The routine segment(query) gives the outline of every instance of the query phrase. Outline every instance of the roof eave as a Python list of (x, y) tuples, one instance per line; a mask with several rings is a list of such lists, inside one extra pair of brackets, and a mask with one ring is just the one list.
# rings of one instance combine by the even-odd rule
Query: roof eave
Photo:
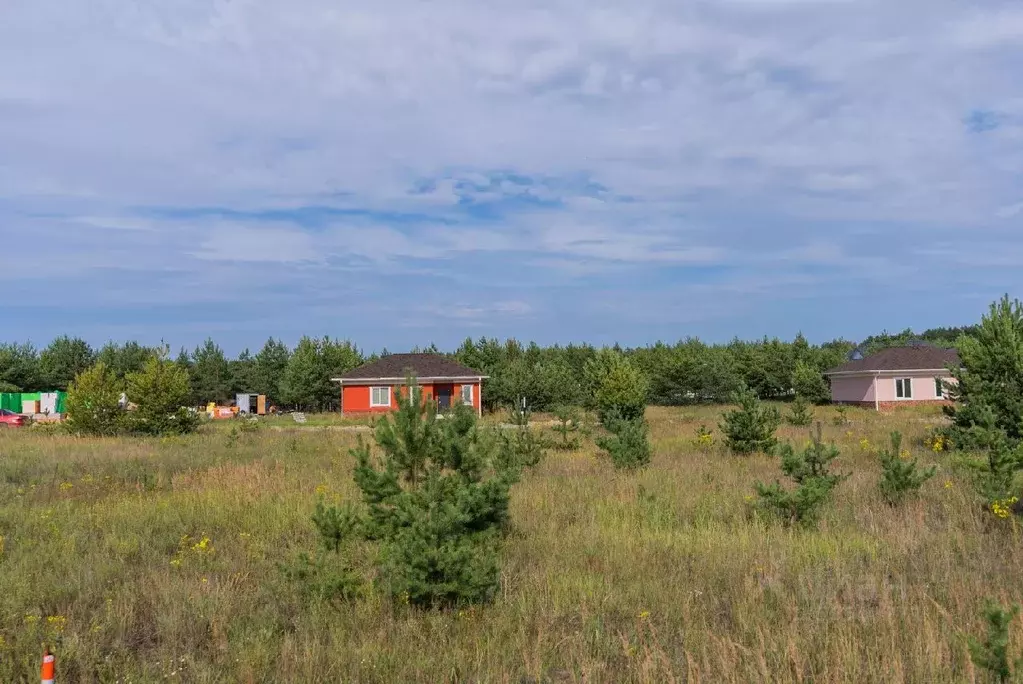
[(847, 371), (828, 371), (823, 374), (826, 376), (840, 376), (863, 375), (886, 374), (923, 373), (949, 372), (949, 368), (946, 367), (942, 368), (916, 368), (894, 369), (866, 369)]
[[(382, 377), (360, 378), (331, 378), (331, 382), (336, 382), (342, 384), (361, 384), (405, 382), (407, 378), (404, 376), (400, 377)], [(459, 375), (455, 376), (429, 376), (415, 378), (420, 382), (455, 381), (463, 380), (482, 381), (490, 378), (490, 376), (482, 375)]]

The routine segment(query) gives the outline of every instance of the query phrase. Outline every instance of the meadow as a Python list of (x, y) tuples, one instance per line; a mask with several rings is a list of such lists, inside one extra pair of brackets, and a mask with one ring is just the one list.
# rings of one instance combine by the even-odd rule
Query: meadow
[[(278, 567), (318, 544), (310, 519), (317, 497), (338, 502), (355, 496), (349, 451), (359, 435), (335, 419), (310, 420), (304, 427), (279, 418), (251, 433), (211, 424), (196, 435), (174, 439), (80, 438), (45, 429), (0, 431), (0, 682), (36, 681), (43, 642), (57, 651), (58, 682), (957, 682), (984, 681), (971, 663), (965, 637), (983, 632), (980, 614), (985, 599), (1023, 602), (1023, 542), (1013, 521), (993, 518), (948, 454), (929, 451), (923, 437), (943, 419), (934, 409), (911, 409), (891, 415), (850, 409), (848, 425), (834, 425), (834, 409), (817, 408), (827, 438), (843, 450), (836, 469), (850, 473), (814, 530), (790, 529), (751, 510), (754, 482), (781, 478), (777, 458), (731, 456), (718, 445), (698, 445), (694, 436), (701, 422), (716, 430), (721, 407), (648, 409), (655, 458), (648, 468), (634, 473), (616, 472), (588, 439), (577, 452), (551, 452), (512, 489), (512, 532), (505, 543), (500, 594), (491, 605), (450, 612), (421, 612), (374, 594), (353, 604), (307, 599)], [(941, 467), (917, 497), (894, 509), (879, 496), (877, 450), (897, 428), (915, 456)], [(810, 429), (784, 426), (779, 436), (802, 446)], [(1023, 644), (1014, 630), (1012, 647), (1017, 654)]]

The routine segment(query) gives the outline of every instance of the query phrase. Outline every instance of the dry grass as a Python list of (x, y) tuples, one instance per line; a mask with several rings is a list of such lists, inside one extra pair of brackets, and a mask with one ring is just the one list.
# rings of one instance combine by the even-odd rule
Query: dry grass
[[(589, 444), (578, 453), (554, 454), (513, 490), (514, 532), (507, 541), (501, 595), (493, 605), (459, 613), (418, 613), (373, 596), (355, 605), (308, 604), (283, 578), (276, 564), (316, 545), (309, 517), (318, 491), (333, 500), (353, 496), (348, 451), (357, 435), (333, 431), (263, 431), (231, 439), (219, 425), (196, 437), (166, 440), (85, 440), (28, 431), (0, 432), (0, 682), (34, 679), (43, 640), (56, 644), (60, 681), (323, 682), (949, 682), (974, 681), (963, 635), (980, 631), (979, 608), (989, 595), (1004, 602), (1022, 601), (1023, 544), (1014, 526), (994, 524), (944, 454), (931, 454), (920, 442), (937, 417), (928, 411), (884, 415), (852, 410), (848, 427), (831, 425), (832, 411), (821, 410), (827, 436), (843, 447), (839, 467), (851, 473), (817, 531), (791, 531), (751, 514), (746, 500), (754, 481), (777, 478), (777, 462), (765, 457), (740, 458), (694, 446), (695, 429), (702, 422), (716, 429), (719, 409), (650, 409), (655, 462), (637, 474), (616, 474)], [(892, 510), (877, 495), (879, 464), (861, 440), (878, 447), (893, 428), (903, 430), (917, 454), (942, 466), (918, 500)], [(806, 429), (783, 428), (783, 437), (803, 442)]]

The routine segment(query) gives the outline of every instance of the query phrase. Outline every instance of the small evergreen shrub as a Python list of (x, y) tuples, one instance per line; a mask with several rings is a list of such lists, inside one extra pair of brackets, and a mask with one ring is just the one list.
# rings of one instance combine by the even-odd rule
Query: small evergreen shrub
[(757, 452), (772, 453), (777, 444), (775, 433), (781, 422), (780, 415), (776, 408), (763, 406), (753, 391), (747, 387), (743, 387), (733, 395), (733, 402), (738, 404), (738, 408), (725, 413), (720, 428), (725, 437), (725, 443), (733, 453), (746, 454)]
[(816, 433), (811, 433), (811, 443), (802, 453), (798, 452), (789, 444), (783, 445), (781, 451), (782, 458), (781, 469), (796, 485), (793, 489), (784, 489), (779, 481), (771, 485), (755, 484), (761, 508), (778, 516), (788, 524), (810, 525), (816, 523), (821, 508), (831, 497), (834, 489), (847, 475), (830, 473), (830, 463), (841, 454), (835, 445), (827, 445), (823, 442), (821, 426), (818, 422)]
[(786, 416), (786, 421), (793, 426), (797, 426), (804, 427), (812, 424), (814, 416), (810, 402), (805, 399), (802, 395), (797, 395), (791, 406), (789, 415)]
[(563, 451), (573, 451), (579, 449), (581, 442), (580, 437), (581, 427), (578, 413), (574, 408), (561, 406), (555, 409), (554, 414), (559, 422), (552, 428), (557, 436), (552, 445), (556, 449)]
[(500, 444), (497, 458), (500, 466), (509, 471), (520, 471), (525, 468), (537, 466), (545, 457), (546, 441), (531, 429), (530, 424), (531, 414), (527, 410), (511, 410), (511, 423), (515, 426), (514, 430), (506, 430), (500, 436)]
[(937, 470), (936, 466), (924, 469), (918, 468), (918, 459), (909, 457), (909, 452), (902, 449), (902, 435), (896, 431), (891, 434), (889, 448), (881, 450), (880, 455), (882, 467), (882, 475), (879, 485), (882, 495), (889, 504), (894, 505), (899, 503), (912, 493), (916, 493), (925, 482), (936, 474)]
[[(467, 407), (457, 408), (442, 421), (438, 421), (434, 402), (424, 400), (414, 378), (407, 379), (408, 393), (396, 392), (398, 410), (378, 421), (375, 434), (378, 456), (364, 441), (351, 451), (356, 461), (354, 479), (362, 494), (365, 512), (319, 506), (314, 519), (324, 547), (338, 553), (349, 538), (374, 542), (378, 583), (394, 598), (420, 608), (444, 608), (490, 601), (499, 585), (499, 556), (501, 536), (509, 521), (508, 507), (511, 484), (518, 478), (527, 453), (535, 456), (535, 449), (516, 446), (523, 450), (504, 464), (498, 437), (482, 435), (478, 429), (475, 413)], [(355, 584), (351, 567), (335, 563), (333, 573), (325, 574), (323, 559), (303, 563), (293, 574), (336, 593), (350, 594)], [(515, 439), (526, 440), (528, 422)]]
[(641, 418), (628, 419), (617, 416), (613, 416), (608, 418), (608, 426), (609, 434), (596, 440), (598, 446), (608, 454), (615, 468), (628, 470), (641, 468), (650, 463), (652, 452), (648, 437), (648, 426), (645, 420)]
[(972, 662), (987, 673), (990, 680), (1002, 684), (1013, 681), (1014, 674), (1018, 675), (1023, 669), (1023, 657), (1010, 664), (1009, 653), (1009, 626), (1019, 613), (1019, 605), (1006, 609), (989, 599), (984, 610), (984, 619), (988, 630), (982, 640), (972, 637), (967, 640)]
[(844, 405), (838, 405), (836, 408), (836, 415), (833, 419), (833, 424), (837, 426), (845, 426), (849, 424), (848, 411), (848, 407)]
[(307, 597), (333, 601), (349, 601), (359, 596), (365, 587), (362, 574), (349, 563), (350, 548), (361, 535), (361, 519), (351, 506), (327, 508), (321, 498), (311, 519), (320, 534), (320, 550), (314, 558), (302, 552), (293, 564), (280, 566), (285, 576), (298, 585)]

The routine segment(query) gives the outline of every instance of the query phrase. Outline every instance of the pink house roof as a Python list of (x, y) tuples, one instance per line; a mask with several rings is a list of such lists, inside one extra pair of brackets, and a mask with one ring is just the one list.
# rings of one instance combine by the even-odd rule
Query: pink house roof
[(865, 358), (850, 361), (827, 371), (824, 375), (865, 373), (891, 371), (937, 370), (958, 366), (961, 362), (955, 349), (947, 349), (926, 345), (914, 345), (916, 346), (895, 347), (882, 350)]

